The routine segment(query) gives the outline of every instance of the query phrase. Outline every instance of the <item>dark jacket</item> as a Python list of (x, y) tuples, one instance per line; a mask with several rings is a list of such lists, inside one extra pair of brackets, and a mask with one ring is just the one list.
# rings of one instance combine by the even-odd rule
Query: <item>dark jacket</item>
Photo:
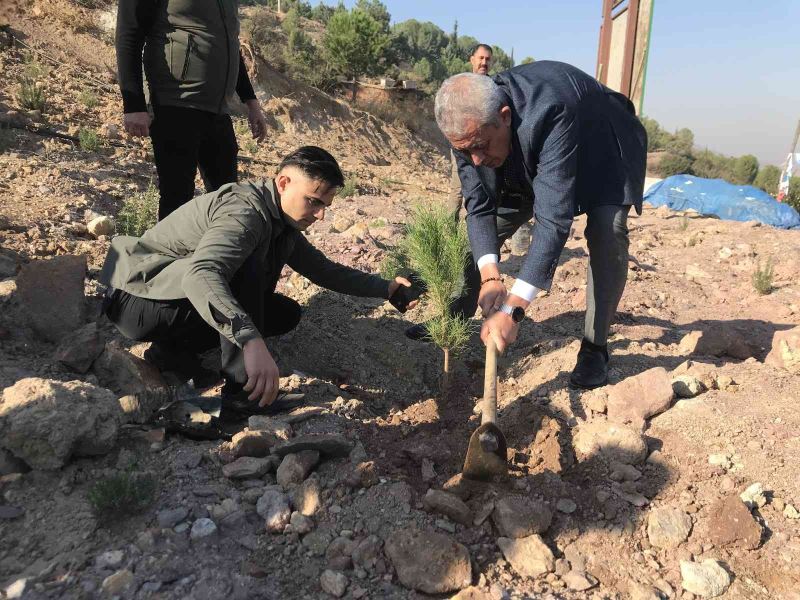
[(252, 256), (256, 258), (261, 276), (248, 283), (255, 288), (252, 292), (260, 298), (274, 291), (285, 264), (320, 286), (341, 293), (366, 297), (387, 298), (389, 281), (333, 262), (311, 244), (302, 233), (286, 224), (279, 207), (280, 200), (271, 180), (225, 185), (215, 192), (204, 194), (183, 205), (140, 237), (118, 236), (114, 238), (99, 278), (101, 283), (139, 297), (157, 300), (188, 298), (204, 320), (239, 347), (260, 334), (254, 322), (263, 320), (246, 313), (231, 291), (230, 282), (244, 262)]
[(142, 78), (142, 64), (146, 76), (152, 104), (193, 108), (217, 114), (227, 112), (227, 104), (235, 89), (243, 102), (255, 97), (240, 54), (239, 41), (238, 0), (119, 0), (116, 33), (116, 45), (119, 79), (125, 112), (144, 112), (146, 107)]
[[(646, 133), (636, 116), (631, 102), (575, 67), (559, 62), (541, 61), (517, 67), (497, 75), (494, 80), (501, 88), (512, 111), (512, 152), (505, 163), (516, 161), (522, 185), (531, 191), (536, 221), (531, 246), (517, 278), (541, 289), (550, 289), (559, 257), (567, 239), (574, 216), (602, 205), (634, 205), (640, 213), (646, 165)], [(456, 152), (467, 214), (467, 222), (473, 254), (477, 259), (486, 254), (499, 254), (495, 219), (498, 208), (511, 208), (512, 197), (504, 193), (500, 169), (473, 166), (466, 154)]]

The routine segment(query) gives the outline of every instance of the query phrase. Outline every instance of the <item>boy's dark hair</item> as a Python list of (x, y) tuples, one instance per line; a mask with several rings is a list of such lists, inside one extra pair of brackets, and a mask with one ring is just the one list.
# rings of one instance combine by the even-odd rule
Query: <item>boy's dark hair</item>
[(321, 181), (333, 187), (342, 187), (344, 183), (344, 176), (335, 158), (324, 149), (314, 146), (303, 146), (284, 157), (278, 168), (278, 172), (287, 167), (294, 167), (299, 169), (310, 178), (317, 181)]
[(482, 48), (489, 52), (491, 54), (493, 54), (493, 49), (490, 45), (483, 43), (479, 43), (474, 47), (472, 52), (469, 56), (474, 56), (477, 51)]

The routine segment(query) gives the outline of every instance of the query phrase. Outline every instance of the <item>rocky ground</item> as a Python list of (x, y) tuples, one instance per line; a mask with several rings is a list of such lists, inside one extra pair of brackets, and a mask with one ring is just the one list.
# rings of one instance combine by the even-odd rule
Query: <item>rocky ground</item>
[[(795, 405), (800, 394), (800, 290), (798, 286), (800, 233), (650, 209), (631, 219), (630, 279), (613, 329), (611, 385), (585, 394), (566, 387), (582, 331), (586, 261), (583, 219), (577, 219), (552, 290), (531, 306), (518, 341), (500, 361), (500, 425), (508, 437), (512, 470), (508, 480), (473, 485), (459, 476), (483, 381), (483, 350), (476, 335), (458, 361), (446, 395), (440, 392), (441, 352), (404, 339), (404, 327), (424, 319), (424, 308), (400, 315), (385, 303), (329, 293), (287, 270), (279, 290), (301, 302), (306, 312), (297, 330), (271, 344), (284, 372), (283, 388), (306, 393), (307, 406), (282, 416), (230, 423), (231, 441), (194, 441), (146, 423), (169, 381), (139, 358), (147, 345), (130, 345), (98, 316), (101, 293), (96, 277), (114, 230), (104, 229), (129, 194), (144, 189), (153, 174), (145, 144), (122, 136), (103, 14), (66, 3), (34, 3), (24, 19), (11, 20), (15, 36), (58, 60), (43, 59), (50, 108), (41, 115), (20, 109), (13, 82), (31, 60), (18, 44), (2, 51), (1, 121), (73, 134), (88, 124), (102, 132), (104, 143), (96, 153), (14, 128), (0, 157), (0, 535), (0, 593), (9, 598), (502, 598), (797, 598), (800, 587), (800, 416)], [(311, 241), (338, 261), (376, 272), (386, 249), (396, 240), (413, 201), (440, 201), (448, 167), (437, 146), (306, 89), (294, 95), (275, 85), (261, 90), (273, 124), (272, 137), (264, 147), (241, 146), (261, 163), (246, 163), (244, 176), (265, 174), (284, 150), (311, 140), (333, 149), (360, 184), (356, 196), (338, 199), (329, 218), (309, 231)], [(108, 515), (97, 511), (97, 492), (108, 481), (128, 481), (142, 502)], [(773, 291), (761, 296), (752, 286), (752, 273), (769, 262), (774, 265)], [(521, 259), (504, 250), (502, 265), (510, 283)], [(98, 103), (81, 102), (88, 87)]]

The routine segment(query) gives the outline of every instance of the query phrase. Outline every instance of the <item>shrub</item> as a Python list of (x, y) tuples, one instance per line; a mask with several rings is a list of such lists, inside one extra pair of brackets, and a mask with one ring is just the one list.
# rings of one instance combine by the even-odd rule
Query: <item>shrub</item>
[(96, 131), (88, 128), (81, 128), (78, 135), (80, 148), (84, 151), (89, 152), (96, 152), (100, 146), (100, 140)]
[(681, 174), (693, 174), (692, 167), (693, 162), (690, 157), (682, 154), (667, 153), (661, 160), (658, 166), (658, 171), (660, 176), (665, 177)]
[(761, 169), (756, 177), (753, 185), (759, 188), (773, 196), (777, 196), (779, 182), (781, 175), (781, 171), (777, 166), (771, 165), (767, 165), (762, 168)]
[(46, 93), (42, 85), (37, 79), (25, 75), (20, 78), (17, 96), (17, 100), (20, 106), (28, 110), (38, 110), (44, 112), (46, 105)]
[(740, 185), (749, 185), (753, 183), (759, 171), (759, 164), (756, 157), (752, 155), (744, 155), (737, 158), (734, 163), (733, 170), (733, 183)]
[(146, 508), (154, 499), (156, 488), (156, 479), (151, 475), (139, 475), (129, 469), (124, 472), (112, 475), (99, 480), (91, 488), (88, 493), (88, 500), (95, 514), (104, 518), (124, 518), (130, 514), (139, 512)]
[(752, 284), (755, 290), (761, 295), (768, 295), (773, 289), (774, 266), (771, 259), (769, 259), (764, 267), (759, 263), (752, 275)]
[(344, 184), (338, 191), (336, 196), (345, 197), (345, 198), (354, 196), (357, 192), (357, 180), (351, 177), (346, 179)]
[(239, 147), (251, 156), (255, 155), (258, 149), (257, 141), (253, 139), (251, 130), (248, 121), (245, 119), (235, 119), (234, 130)]
[(91, 90), (82, 90), (78, 96), (78, 100), (85, 108), (90, 109), (94, 108), (100, 103), (97, 97)]
[(125, 202), (116, 219), (117, 233), (137, 237), (141, 237), (147, 229), (151, 228), (157, 223), (159, 200), (159, 193), (151, 181), (147, 189), (143, 192), (139, 192), (130, 197)]

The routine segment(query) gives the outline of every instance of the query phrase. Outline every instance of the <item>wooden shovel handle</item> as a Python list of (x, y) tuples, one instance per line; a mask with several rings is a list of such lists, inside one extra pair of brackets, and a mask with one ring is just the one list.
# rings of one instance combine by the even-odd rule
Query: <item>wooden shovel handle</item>
[(484, 390), (481, 424), (496, 423), (497, 417), (497, 352), (494, 340), (490, 335), (487, 340), (486, 347), (485, 369)]

